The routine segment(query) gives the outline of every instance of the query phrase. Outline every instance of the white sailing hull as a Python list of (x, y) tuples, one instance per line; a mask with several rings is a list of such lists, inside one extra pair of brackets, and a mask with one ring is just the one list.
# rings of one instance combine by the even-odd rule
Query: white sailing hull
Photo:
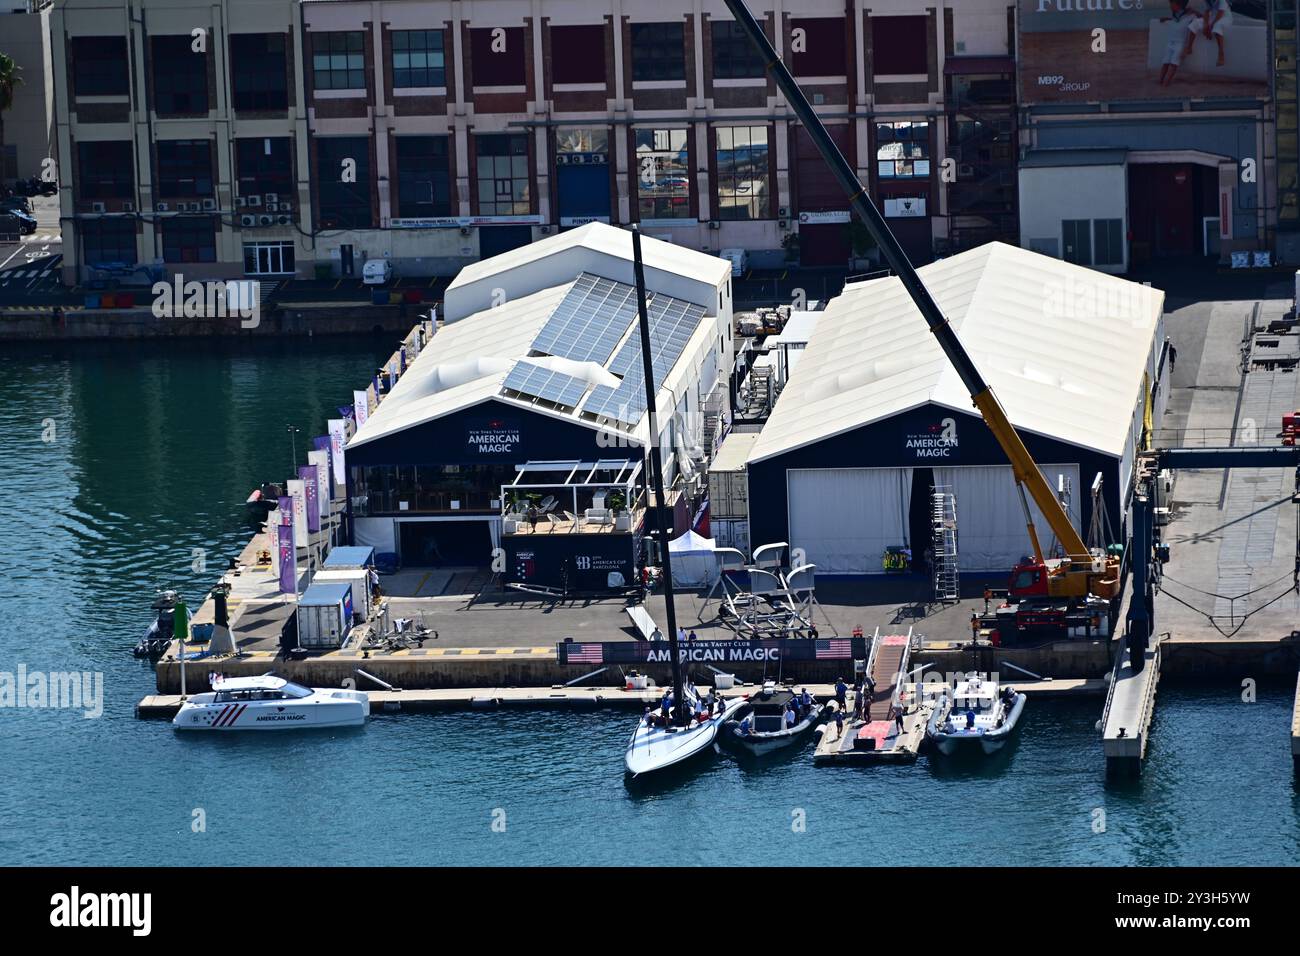
[(715, 742), (720, 726), (744, 704), (744, 699), (736, 699), (726, 703), (722, 713), (702, 723), (693, 723), (688, 727), (670, 729), (650, 726), (641, 718), (629, 742), (625, 757), (626, 774), (636, 778), (677, 765), (706, 750)]

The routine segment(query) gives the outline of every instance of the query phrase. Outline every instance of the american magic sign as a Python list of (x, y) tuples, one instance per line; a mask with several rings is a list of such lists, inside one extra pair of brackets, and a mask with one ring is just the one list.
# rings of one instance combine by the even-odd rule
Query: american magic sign
[[(683, 663), (726, 664), (866, 659), (868, 641), (864, 638), (788, 639), (679, 642), (679, 658)], [(557, 645), (560, 664), (607, 665), (621, 664), (636, 665), (672, 663), (669, 641), (617, 641), (597, 643), (564, 642)]]

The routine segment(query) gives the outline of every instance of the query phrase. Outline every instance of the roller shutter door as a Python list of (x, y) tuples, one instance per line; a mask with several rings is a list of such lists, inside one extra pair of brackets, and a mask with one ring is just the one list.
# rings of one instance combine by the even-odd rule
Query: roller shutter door
[(808, 561), (816, 565), (818, 571), (830, 573), (881, 573), (883, 552), (888, 546), (906, 545), (912, 474), (908, 468), (856, 469), (792, 469), (787, 472), (790, 545), (805, 550)]
[[(935, 469), (935, 485), (946, 485), (955, 497), (958, 537), (958, 564), (962, 571), (1009, 571), (1031, 549), (1023, 509), (1010, 466), (964, 466)], [(1081, 489), (1077, 464), (1040, 466), (1053, 491), (1057, 490), (1059, 474), (1067, 477), (1071, 491), (1068, 511), (1074, 528), (1079, 529)], [(1040, 542), (1051, 554), (1055, 540), (1045, 519), (1030, 498), (1030, 505)]]

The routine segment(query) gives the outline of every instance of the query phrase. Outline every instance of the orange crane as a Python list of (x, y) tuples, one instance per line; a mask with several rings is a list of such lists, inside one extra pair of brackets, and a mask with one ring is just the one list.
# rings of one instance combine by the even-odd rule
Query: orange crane
[[(1008, 590), (1014, 598), (1082, 599), (1090, 596), (1111, 599), (1119, 592), (1119, 562), (1115, 557), (1090, 552), (992, 392), (869, 197), (865, 186), (859, 181), (793, 77), (742, 0), (724, 0), (732, 14), (761, 55), (770, 74), (848, 196), (850, 204), (878, 244), (894, 273), (898, 276), (944, 352), (966, 386), (973, 403), (1009, 459), (1020, 497), (1033, 553), (1032, 559), (1014, 568)], [(1042, 549), (1027, 498), (1032, 498), (1051, 528), (1066, 557), (1050, 561)]]

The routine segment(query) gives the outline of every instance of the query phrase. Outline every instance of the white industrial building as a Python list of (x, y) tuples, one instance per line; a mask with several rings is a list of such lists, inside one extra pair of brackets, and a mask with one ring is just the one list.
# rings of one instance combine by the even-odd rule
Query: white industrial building
[[(821, 572), (859, 574), (881, 571), (885, 549), (909, 546), (917, 557), (930, 547), (931, 489), (940, 488), (955, 495), (960, 569), (965, 571), (1004, 572), (1030, 550), (1018, 494), (1005, 456), (899, 280), (891, 277), (850, 284), (827, 308), (747, 460), (751, 542), (784, 541), (803, 550)], [(919, 273), (1050, 482), (1061, 491), (1071, 519), (1086, 537), (1095, 510), (1089, 490), (1101, 475), (1101, 501), (1111, 524), (1102, 543), (1121, 540), (1134, 459), (1147, 423), (1162, 413), (1168, 387), (1168, 359), (1160, 291), (1006, 244), (992, 243), (921, 268)], [(1052, 538), (1041, 516), (1037, 519), (1045, 548)]]
[[(630, 580), (639, 536), (645, 532), (645, 448), (651, 437), (645, 398), (630, 232), (594, 222), (476, 264), (462, 272), (445, 293), (446, 321), (346, 446), (353, 542), (397, 554), (405, 565), (482, 566), (502, 546), (509, 554), (508, 580), (523, 578), (552, 587), (556, 577), (586, 577), (591, 591), (613, 570)], [(705, 465), (720, 434), (706, 423), (726, 420), (727, 374), (732, 359), (730, 265), (721, 259), (645, 237), (643, 245), (660, 442), (676, 525), (690, 523), (703, 493)]]

